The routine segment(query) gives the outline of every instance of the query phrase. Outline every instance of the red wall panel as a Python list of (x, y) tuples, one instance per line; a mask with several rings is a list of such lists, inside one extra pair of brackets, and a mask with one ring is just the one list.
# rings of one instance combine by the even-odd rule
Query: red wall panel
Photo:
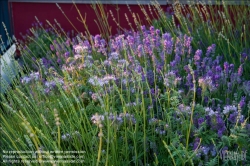
[[(31, 28), (31, 24), (35, 22), (35, 16), (37, 16), (39, 20), (45, 24), (47, 20), (53, 23), (55, 18), (61, 25), (61, 26), (66, 32), (74, 29), (54, 3), (30, 3), (12, 2), (11, 4), (12, 6), (14, 30), (15, 36), (21, 39), (20, 32), (25, 34), (27, 29)], [(95, 35), (100, 33), (96, 24), (93, 20), (97, 20), (96, 15), (90, 4), (76, 4), (84, 18), (85, 12), (87, 15), (87, 24), (91, 34)], [(74, 5), (72, 4), (59, 4), (64, 12), (74, 25), (81, 33), (85, 31), (83, 24), (77, 20), (77, 17), (80, 18)], [(130, 29), (125, 17), (125, 12), (129, 18), (129, 19), (133, 26), (135, 26), (133, 19), (126, 5), (119, 5), (119, 13), (120, 23), (123, 28)], [(117, 20), (118, 17), (116, 10), (117, 5), (103, 5), (106, 12), (112, 11)], [(131, 10), (139, 15), (141, 19), (144, 19), (145, 17), (138, 5), (130, 5)], [(115, 23), (109, 14), (109, 25), (112, 26), (112, 34), (117, 34), (117, 27)], [(145, 25), (146, 23), (145, 19), (144, 21)], [(148, 7), (145, 8), (148, 10)]]

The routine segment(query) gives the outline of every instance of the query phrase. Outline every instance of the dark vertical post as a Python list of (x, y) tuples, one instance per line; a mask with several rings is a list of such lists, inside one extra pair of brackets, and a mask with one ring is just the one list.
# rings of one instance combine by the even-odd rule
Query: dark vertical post
[[(13, 33), (11, 27), (11, 23), (10, 19), (11, 20), (10, 16), (9, 5), (8, 0), (0, 0), (0, 25), (1, 23), (0, 28), (0, 35), (1, 35), (4, 42), (4, 46), (7, 48), (11, 46), (11, 41), (8, 41), (8, 38), (4, 29), (2, 22), (4, 22), (4, 24), (5, 24), (10, 37), (11, 37)], [(1, 47), (3, 47), (2, 44)]]

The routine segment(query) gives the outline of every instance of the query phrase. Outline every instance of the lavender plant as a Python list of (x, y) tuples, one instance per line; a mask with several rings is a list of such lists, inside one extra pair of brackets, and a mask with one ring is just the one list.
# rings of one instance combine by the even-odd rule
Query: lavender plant
[[(250, 64), (247, 58), (243, 58), (237, 65), (231, 61), (226, 59), (220, 51), (220, 45), (216, 43), (204, 43), (204, 48), (196, 44), (196, 34), (186, 32), (182, 29), (175, 34), (152, 27), (140, 26), (138, 31), (127, 31), (126, 33), (109, 37), (100, 35), (83, 37), (80, 33), (73, 42), (67, 38), (54, 41), (50, 46), (42, 48), (48, 53), (50, 58), (38, 58), (36, 70), (28, 74), (23, 73), (19, 84), (13, 90), (9, 90), (6, 96), (1, 96), (4, 111), (1, 115), (2, 125), (1, 132), (3, 136), (1, 150), (19, 150), (44, 151), (49, 156), (50, 152), (55, 150), (66, 151), (84, 151), (84, 159), (79, 161), (84, 165), (90, 164), (94, 165), (233, 165), (237, 164), (244, 165), (250, 164), (248, 151), (250, 143), (250, 124), (249, 120), (250, 104), (250, 86), (245, 67)], [(219, 153), (227, 151), (246, 152), (246, 159), (239, 161), (222, 159)], [(52, 55), (58, 52), (57, 59)], [(55, 159), (50, 159), (52, 164)]]
[[(168, 7), (165, 13), (163, 11), (159, 12), (160, 19), (154, 21), (154, 25), (164, 31), (170, 31), (170, 29), (176, 29), (170, 34), (175, 35), (180, 31), (187, 34), (192, 34), (193, 40), (194, 40), (193, 45), (196, 49), (204, 49), (209, 45), (216, 44), (219, 49), (216, 50), (217, 53), (222, 55), (227, 62), (234, 63), (237, 67), (245, 60), (249, 62), (248, 52), (249, 44), (247, 40), (249, 37), (247, 32), (250, 28), (249, 23), (249, 7), (242, 1), (241, 3), (239, 0), (239, 5), (235, 5), (229, 4), (225, 1), (218, 2), (215, 7), (213, 3), (211, 2), (200, 1), (199, 3), (190, 2), (187, 4), (183, 4), (177, 1)], [(249, 63), (245, 64), (244, 69), (248, 71), (249, 69)], [(158, 3), (156, 2), (153, 4), (158, 8), (160, 8)], [(244, 76), (249, 80), (249, 74)], [(239, 13), (244, 13), (244, 15), (239, 15)]]

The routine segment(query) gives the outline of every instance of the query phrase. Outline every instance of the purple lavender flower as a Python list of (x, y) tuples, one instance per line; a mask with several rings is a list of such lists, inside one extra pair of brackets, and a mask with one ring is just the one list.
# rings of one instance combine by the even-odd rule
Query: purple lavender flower
[(177, 64), (178, 63), (174, 60), (170, 62), (170, 66), (173, 68), (175, 68)]
[(181, 58), (177, 53), (175, 56), (175, 60), (177, 64), (181, 62)]
[(219, 129), (217, 133), (218, 135), (218, 137), (222, 137), (223, 133), (223, 130), (221, 129)]
[(69, 57), (70, 53), (68, 51), (64, 53), (65, 60), (66, 59)]
[(128, 34), (127, 39), (128, 43), (131, 48), (133, 46), (135, 41), (134, 40), (133, 36), (129, 35)]
[(227, 93), (231, 93), (232, 91), (232, 84), (233, 83), (229, 82), (227, 84)]
[(184, 104), (180, 104), (178, 107), (178, 108), (180, 111), (180, 112), (184, 113), (191, 114), (191, 107), (189, 106), (185, 106)]
[(74, 45), (73, 47), (76, 54), (79, 54), (83, 52), (85, 52), (89, 49), (85, 46), (77, 45)]
[(213, 145), (211, 148), (210, 146), (210, 153), (213, 157), (217, 154), (216, 149)]
[(169, 71), (165, 76), (164, 78), (164, 82), (165, 86), (169, 88), (174, 87), (177, 85), (180, 80), (181, 79), (176, 78), (176, 76), (174, 72), (173, 71)]
[(164, 48), (167, 54), (171, 54), (173, 49), (173, 40), (170, 33), (164, 33), (162, 37), (164, 41), (163, 42)]
[(172, 38), (170, 33), (164, 33), (162, 37), (163, 37), (164, 40), (171, 40)]
[(247, 53), (242, 53), (241, 55), (240, 62), (243, 63), (244, 63), (245, 60), (246, 62), (247, 57)]
[(228, 119), (231, 123), (235, 124), (237, 119), (238, 113), (236, 112), (232, 112), (234, 113), (231, 113)]
[(241, 64), (240, 67), (238, 69), (238, 76), (242, 76), (243, 72), (243, 68)]
[(143, 25), (142, 24), (141, 29), (144, 33), (146, 31), (146, 27), (147, 26)]
[(186, 77), (186, 85), (189, 89), (193, 89), (193, 78), (191, 74), (188, 74)]
[(103, 86), (104, 84), (104, 82), (99, 78), (95, 76), (91, 78), (87, 81), (94, 86)]
[(54, 81), (46, 81), (45, 83), (45, 87), (50, 88), (50, 89), (55, 87), (56, 86), (56, 82)]
[(199, 84), (199, 86), (201, 86), (203, 90), (209, 89), (211, 92), (215, 90), (216, 90), (216, 86), (214, 85), (212, 80), (211, 77), (207, 77), (203, 78), (199, 78), (199, 82), (198, 80)]
[(115, 81), (116, 79), (114, 75), (107, 75), (103, 77), (102, 80), (103, 82), (108, 83), (110, 81)]
[(245, 102), (246, 99), (246, 96), (243, 96), (242, 95), (241, 100), (239, 104), (242, 109), (246, 104), (246, 100)]
[(21, 83), (25, 84), (29, 83), (32, 79), (32, 78), (26, 76), (22, 78), (21, 79)]
[(159, 29), (155, 29), (157, 30), (155, 31), (157, 35), (161, 35), (160, 34), (161, 31)]
[(62, 61), (61, 58), (58, 58), (57, 61), (58, 64), (61, 64)]
[(119, 54), (117, 52), (113, 52), (109, 55), (111, 56), (107, 59), (111, 61), (114, 60), (118, 60), (119, 58)]
[(209, 69), (206, 74), (208, 77), (212, 78), (214, 74), (214, 72), (213, 71)]
[(216, 58), (213, 62), (213, 66), (217, 66), (220, 65), (220, 64), (222, 60), (222, 56), (216, 56)]
[(160, 53), (161, 62), (162, 60), (163, 64), (165, 60), (165, 55), (163, 51)]
[(194, 58), (195, 61), (200, 61), (201, 60), (202, 50), (198, 49), (195, 53)]
[(184, 69), (186, 72), (187, 74), (188, 72), (189, 74), (190, 70), (187, 64), (186, 66), (185, 64)]
[(147, 80), (149, 84), (149, 85), (153, 86), (155, 81), (154, 76), (154, 72), (152, 70), (148, 70), (150, 71), (147, 71)]
[(201, 146), (202, 153), (205, 155), (209, 155), (208, 154), (210, 150), (211, 149), (207, 146)]
[(155, 31), (155, 29), (152, 25), (150, 28), (151, 35), (154, 35)]
[(201, 117), (201, 118), (198, 119), (198, 126), (200, 127), (203, 123), (205, 120), (205, 119)]
[(205, 110), (206, 113), (210, 116), (216, 115), (215, 114), (215, 113), (210, 107), (206, 107)]
[(224, 69), (225, 73), (228, 73), (229, 69), (229, 63), (228, 62), (224, 62)]
[(174, 51), (176, 55), (183, 55), (184, 53), (184, 48), (181, 38), (179, 37), (181, 36), (177, 37), (175, 44), (175, 48)]
[(213, 44), (207, 48), (206, 56), (210, 56), (211, 54), (215, 52), (216, 46), (217, 45)]
[(100, 47), (101, 44), (100, 39), (101, 41), (101, 36), (100, 35), (96, 35), (94, 38), (94, 45), (96, 48)]
[(216, 70), (217, 73), (221, 73), (222, 69), (220, 66), (216, 66), (215, 70)]
[(65, 41), (66, 46), (69, 47), (70, 46), (70, 42), (71, 42), (70, 38), (66, 38), (68, 39)]
[(52, 52), (53, 51), (55, 50), (54, 45), (50, 44), (50, 48)]
[[(157, 73), (161, 73), (162, 69), (163, 71), (164, 64), (158, 63), (156, 69)], [(161, 77), (158, 78), (161, 79)]]
[(153, 50), (150, 39), (150, 36), (146, 36), (143, 40), (143, 44), (145, 53), (148, 53), (151, 57), (153, 54)]
[(196, 150), (198, 147), (200, 142), (200, 138), (196, 137), (194, 141), (193, 150)]
[[(94, 47), (97, 48), (97, 52), (99, 52), (106, 56), (107, 55), (106, 42), (104, 39), (102, 39), (100, 35), (96, 35), (94, 38)], [(83, 48), (87, 49), (89, 48), (85, 47)]]
[(229, 67), (229, 72), (233, 72), (234, 70), (234, 64), (230, 64)]
[(33, 80), (38, 80), (40, 76), (39, 72), (33, 72), (30, 74), (30, 78)]
[(200, 87), (198, 87), (196, 91), (197, 95), (197, 96), (201, 97), (202, 93), (202, 88)]
[(192, 37), (190, 37), (186, 35), (184, 35), (184, 46), (186, 51), (190, 56), (192, 49), (191, 43), (192, 41)]
[(212, 120), (210, 116), (209, 115), (205, 115), (206, 122), (207, 126), (211, 126), (211, 122), (212, 124), (211, 120)]
[(137, 49), (138, 53), (138, 57), (142, 57), (140, 56), (144, 55), (143, 45), (141, 44), (139, 45), (138, 45)]
[(92, 52), (92, 48), (88, 40), (85, 40), (82, 42), (83, 41), (79, 42), (79, 45), (83, 47), (85, 52), (86, 50), (87, 52), (90, 53)]
[(51, 63), (50, 62), (49, 60), (43, 57), (41, 59), (43, 65), (47, 68), (49, 67)]
[(94, 93), (91, 95), (91, 97), (93, 101), (97, 101), (98, 97), (98, 94)]
[(106, 56), (107, 54), (106, 50), (107, 52), (106, 45), (106, 41), (103, 39), (101, 39), (100, 43), (100, 47), (98, 51), (99, 52), (100, 52), (104, 55)]
[(231, 81), (233, 85), (238, 83), (239, 85), (241, 83), (241, 79), (239, 75), (236, 73), (231, 73), (230, 78)]
[(158, 96), (160, 94), (159, 89), (151, 88), (150, 91), (153, 96)]
[(223, 110), (223, 114), (228, 115), (232, 110), (232, 112), (236, 112), (237, 111), (237, 107), (233, 105), (228, 105), (226, 106), (225, 106)]
[(51, 90), (50, 88), (45, 88), (44, 91), (45, 94), (49, 94)]
[(218, 129), (223, 129), (225, 126), (224, 121), (221, 116), (220, 114), (216, 114), (217, 126)]

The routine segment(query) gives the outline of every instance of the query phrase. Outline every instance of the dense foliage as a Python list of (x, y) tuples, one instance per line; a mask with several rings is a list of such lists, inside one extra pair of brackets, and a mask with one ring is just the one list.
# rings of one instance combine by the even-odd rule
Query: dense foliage
[[(249, 120), (250, 108), (250, 86), (249, 73), (246, 69), (250, 66), (250, 55), (246, 50), (248, 45), (243, 44), (233, 51), (241, 57), (235, 61), (220, 49), (228, 47), (228, 43), (223, 44), (222, 40), (211, 39), (211, 43), (207, 44), (205, 32), (202, 37), (204, 41), (198, 41), (204, 45), (197, 45), (198, 39), (195, 32), (186, 33), (181, 27), (174, 32), (168, 32), (167, 26), (161, 25), (162, 28), (156, 29), (162, 23), (160, 19), (154, 26), (142, 26), (136, 31), (128, 31), (123, 34), (112, 36), (107, 40), (100, 35), (84, 37), (79, 33), (74, 39), (66, 35), (59, 35), (55, 29), (52, 36), (48, 33), (43, 34), (48, 44), (39, 45), (34, 48), (35, 42), (21, 49), (24, 58), (35, 55), (43, 50), (46, 56), (39, 55), (29, 59), (27, 74), (22, 73), (19, 84), (12, 90), (1, 96), (3, 110), (1, 114), (2, 126), (2, 150), (29, 150), (34, 151), (41, 150), (49, 156), (49, 151), (57, 150), (64, 151), (85, 151), (84, 158), (80, 161), (85, 165), (89, 164), (104, 165), (233, 165), (237, 164), (244, 165), (249, 164), (250, 158), (249, 152), (250, 146), (250, 124)], [(246, 158), (240, 159), (225, 160), (220, 156), (227, 151), (246, 154)], [(44, 43), (42, 37), (35, 36), (39, 42)], [(206, 30), (205, 23), (198, 31)], [(56, 160), (50, 157), (51, 161)]]

